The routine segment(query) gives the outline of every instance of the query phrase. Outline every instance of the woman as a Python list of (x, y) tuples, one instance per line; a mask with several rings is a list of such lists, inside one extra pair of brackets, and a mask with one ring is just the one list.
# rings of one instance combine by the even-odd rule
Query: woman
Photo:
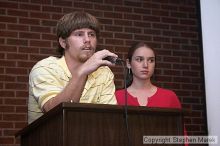
[[(181, 108), (181, 105), (176, 95), (173, 91), (162, 88), (156, 86), (152, 83), (151, 78), (154, 72), (155, 68), (155, 63), (156, 59), (155, 52), (152, 48), (145, 43), (144, 42), (140, 42), (135, 44), (129, 49), (128, 55), (128, 59), (126, 60), (128, 71), (128, 77), (129, 81), (127, 83), (128, 98), (127, 99), (128, 105), (141, 106), (153, 107), (168, 108)], [(119, 105), (124, 105), (125, 103), (124, 93), (124, 89), (120, 90), (117, 90), (115, 94), (116, 94), (116, 98)]]
[[(153, 74), (154, 74), (155, 66), (156, 59), (155, 52), (152, 47), (143, 42), (140, 42), (135, 44), (129, 49), (128, 54), (128, 58), (126, 61), (128, 70), (127, 83), (127, 97), (127, 105), (138, 106), (156, 107), (163, 108), (174, 108), (181, 109), (181, 105), (179, 100), (176, 94), (171, 90), (166, 89), (158, 87), (152, 83), (151, 79)], [(115, 94), (116, 94), (117, 103), (120, 105), (125, 105), (125, 93), (124, 89), (120, 90), (117, 90)], [(186, 130), (184, 130), (184, 135), (186, 136), (187, 135)], [(188, 144), (185, 144), (185, 146), (188, 146)]]

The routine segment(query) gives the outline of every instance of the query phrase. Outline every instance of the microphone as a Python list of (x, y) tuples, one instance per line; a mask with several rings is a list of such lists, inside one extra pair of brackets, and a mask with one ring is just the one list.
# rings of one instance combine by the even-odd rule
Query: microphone
[(117, 64), (118, 65), (124, 62), (125, 61), (120, 58), (112, 57), (113, 56), (108, 56), (102, 59), (105, 60), (109, 61), (113, 64)]

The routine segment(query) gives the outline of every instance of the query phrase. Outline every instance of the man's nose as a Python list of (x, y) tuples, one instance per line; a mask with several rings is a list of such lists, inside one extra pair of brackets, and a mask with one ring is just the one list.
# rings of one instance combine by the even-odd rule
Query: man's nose
[(84, 43), (90, 42), (90, 39), (89, 34), (85, 33), (84, 38)]

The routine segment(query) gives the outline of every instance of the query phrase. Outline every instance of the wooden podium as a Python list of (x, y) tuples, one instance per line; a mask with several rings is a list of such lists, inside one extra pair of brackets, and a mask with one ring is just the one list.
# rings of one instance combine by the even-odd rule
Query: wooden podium
[[(62, 103), (17, 133), (16, 136), (19, 136), (21, 141), (21, 146), (129, 146), (126, 130), (124, 106), (113, 105), (72, 103)], [(182, 111), (177, 109), (165, 109), (141, 107), (128, 106), (127, 110), (128, 112), (128, 125), (130, 136), (132, 146), (145, 146), (148, 144), (143, 144), (143, 136), (159, 136), (161, 135), (166, 136), (183, 135), (183, 126)]]

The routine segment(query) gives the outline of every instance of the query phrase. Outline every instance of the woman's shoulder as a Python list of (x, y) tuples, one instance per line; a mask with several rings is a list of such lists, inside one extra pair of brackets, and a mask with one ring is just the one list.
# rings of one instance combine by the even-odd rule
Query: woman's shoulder
[(160, 94), (171, 95), (176, 96), (175, 92), (172, 90), (158, 87), (158, 91)]
[(169, 102), (169, 107), (181, 108), (181, 104), (179, 99), (175, 92), (173, 90), (162, 88), (158, 88), (158, 97), (163, 97), (162, 99), (166, 101), (168, 104)]
[(116, 96), (117, 95), (124, 93), (125, 89), (117, 89), (115, 92)]

